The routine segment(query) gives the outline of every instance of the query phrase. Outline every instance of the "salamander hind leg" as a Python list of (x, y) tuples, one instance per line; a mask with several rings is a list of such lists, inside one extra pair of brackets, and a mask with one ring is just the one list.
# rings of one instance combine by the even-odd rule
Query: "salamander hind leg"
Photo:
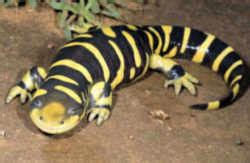
[(25, 103), (27, 100), (28, 99), (30, 100), (32, 95), (31, 94), (34, 90), (38, 89), (43, 82), (47, 74), (44, 68), (35, 66), (26, 72), (22, 78), (22, 80), (20, 81), (14, 86), (10, 89), (7, 95), (6, 99), (6, 103), (8, 103), (12, 101), (16, 96), (20, 96), (20, 99), (21, 103)]
[(168, 88), (169, 86), (173, 85), (175, 90), (175, 94), (178, 95), (181, 91), (182, 87), (183, 87), (187, 88), (189, 92), (193, 95), (196, 95), (196, 89), (194, 84), (198, 84), (199, 82), (199, 80), (194, 77), (190, 74), (186, 72), (185, 71), (179, 64), (172, 60), (167, 58), (163, 58), (162, 56), (154, 54), (150, 58), (150, 68), (153, 69), (160, 71), (165, 75), (167, 79), (164, 85), (164, 87)]
[(104, 82), (96, 82), (98, 83), (94, 84), (90, 90), (90, 107), (89, 111), (88, 120), (90, 122), (96, 119), (96, 124), (99, 125), (100, 125), (106, 120), (110, 117), (112, 104), (112, 93), (111, 86), (108, 84)]

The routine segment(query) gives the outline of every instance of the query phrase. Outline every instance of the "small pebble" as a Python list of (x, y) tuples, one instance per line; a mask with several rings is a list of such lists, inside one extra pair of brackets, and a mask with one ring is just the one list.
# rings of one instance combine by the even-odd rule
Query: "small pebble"
[(130, 135), (129, 138), (131, 140), (135, 139), (134, 138), (134, 136)]
[(0, 136), (2, 137), (6, 137), (6, 131), (4, 130), (0, 130)]
[(145, 93), (148, 95), (151, 95), (151, 91), (147, 89), (146, 91), (145, 89)]
[(196, 117), (196, 115), (194, 114), (190, 114), (190, 117)]
[(168, 131), (172, 131), (172, 129), (169, 125), (167, 128)]
[(241, 139), (237, 139), (235, 142), (236, 145), (240, 146), (244, 145), (244, 143)]
[(150, 111), (149, 113), (154, 119), (158, 119), (164, 121), (162, 120), (166, 120), (170, 119), (170, 116), (162, 110), (152, 110), (154, 111)]
[(53, 43), (49, 43), (47, 46), (48, 49), (52, 49), (56, 47), (57, 46)]

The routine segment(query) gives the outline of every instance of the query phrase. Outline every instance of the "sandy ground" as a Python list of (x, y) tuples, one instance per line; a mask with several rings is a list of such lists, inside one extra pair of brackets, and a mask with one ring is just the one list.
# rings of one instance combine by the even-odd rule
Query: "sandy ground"
[[(8, 90), (20, 77), (24, 71), (37, 64), (47, 67), (57, 50), (48, 48), (48, 44), (54, 44), (57, 48), (64, 43), (61, 31), (57, 29), (54, 23), (54, 13), (46, 8), (40, 8), (37, 12), (25, 8), (20, 10), (0, 8), (0, 126), (0, 162), (67, 162), (134, 163), (153, 163), (187, 162), (194, 163), (246, 163), (250, 162), (250, 111), (248, 101), (250, 97), (250, 90), (234, 104), (225, 109), (212, 112), (202, 112), (189, 110), (188, 105), (199, 102), (215, 99), (226, 94), (227, 90), (223, 82), (218, 76), (207, 69), (189, 62), (181, 62), (187, 70), (200, 79), (203, 85), (199, 89), (199, 97), (193, 97), (184, 90), (181, 95), (176, 97), (172, 89), (167, 90), (163, 88), (164, 79), (162, 75), (154, 73), (147, 78), (129, 87), (124, 88), (116, 92), (115, 104), (112, 116), (103, 126), (97, 128), (94, 123), (88, 124), (84, 122), (73, 132), (60, 136), (47, 136), (38, 131), (32, 124), (27, 115), (27, 105), (22, 105), (16, 100), (8, 105), (4, 105), (4, 99)], [(249, 48), (250, 36), (250, 2), (233, 0), (223, 2), (222, 0), (183, 0), (167, 1), (161, 0), (156, 7), (146, 6), (142, 12), (124, 12), (124, 19), (131, 23), (140, 24), (171, 24), (186, 25), (213, 33), (227, 42), (238, 50), (246, 61), (250, 63), (250, 52)], [(156, 109), (164, 110), (171, 118), (162, 123), (150, 117), (149, 112)]]

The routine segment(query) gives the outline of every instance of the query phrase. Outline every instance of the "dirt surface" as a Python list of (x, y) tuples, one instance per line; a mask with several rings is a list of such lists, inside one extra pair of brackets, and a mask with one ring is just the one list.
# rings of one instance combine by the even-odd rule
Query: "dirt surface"
[[(37, 12), (26, 8), (18, 9), (6, 9), (0, 8), (0, 15), (0, 135), (0, 162), (64, 162), (137, 163), (141, 162), (146, 163), (192, 162), (213, 163), (250, 163), (250, 110), (248, 101), (250, 97), (250, 90), (234, 104), (222, 110), (211, 112), (202, 112), (189, 110), (188, 105), (198, 102), (202, 102), (218, 98), (226, 94), (227, 90), (221, 79), (214, 73), (207, 69), (189, 62), (181, 62), (189, 72), (201, 80), (202, 86), (198, 88), (199, 92), (198, 98), (191, 96), (187, 91), (183, 91), (181, 95), (176, 97), (172, 89), (167, 90), (163, 88), (164, 79), (162, 75), (155, 73), (143, 80), (116, 92), (115, 104), (112, 116), (103, 126), (97, 128), (94, 123), (88, 124), (84, 122), (73, 132), (60, 136), (47, 136), (38, 131), (33, 125), (27, 115), (27, 105), (21, 105), (17, 99), (9, 105), (4, 105), (4, 99), (8, 90), (20, 77), (24, 71), (37, 64), (47, 67), (57, 50), (48, 48), (48, 44), (54, 44), (57, 48), (64, 43), (61, 31), (57, 29), (54, 23), (54, 13), (46, 8), (40, 8)], [(157, 2), (157, 6), (144, 6), (143, 10), (139, 12), (124, 11), (124, 19), (131, 23), (138, 24), (171, 24), (186, 25), (210, 32), (227, 42), (240, 52), (245, 60), (250, 63), (250, 52), (249, 48), (250, 36), (250, 2), (233, 0), (223, 2), (222, 0), (171, 0), (166, 1), (162, 0)], [(148, 112), (161, 109), (171, 117), (163, 122), (152, 119)], [(108, 25), (110, 21), (105, 21)]]

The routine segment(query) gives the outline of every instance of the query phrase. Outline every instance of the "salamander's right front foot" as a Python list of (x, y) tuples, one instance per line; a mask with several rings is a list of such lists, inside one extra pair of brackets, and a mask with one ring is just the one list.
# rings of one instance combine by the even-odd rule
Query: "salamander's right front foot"
[(20, 102), (23, 103), (24, 103), (28, 100), (26, 99), (31, 99), (31, 93), (24, 89), (18, 85), (14, 85), (16, 86), (12, 87), (8, 93), (7, 98), (6, 96), (6, 101), (4, 102), (9, 103), (17, 96), (20, 96)]
[(12, 101), (16, 96), (20, 96), (20, 99), (21, 103), (24, 103), (28, 100), (26, 99), (31, 100), (32, 94), (31, 96), (31, 92), (39, 88), (40, 86), (43, 82), (47, 74), (44, 68), (36, 66), (34, 66), (24, 74), (21, 81), (10, 89), (6, 98), (6, 101), (4, 102), (8, 103)]

